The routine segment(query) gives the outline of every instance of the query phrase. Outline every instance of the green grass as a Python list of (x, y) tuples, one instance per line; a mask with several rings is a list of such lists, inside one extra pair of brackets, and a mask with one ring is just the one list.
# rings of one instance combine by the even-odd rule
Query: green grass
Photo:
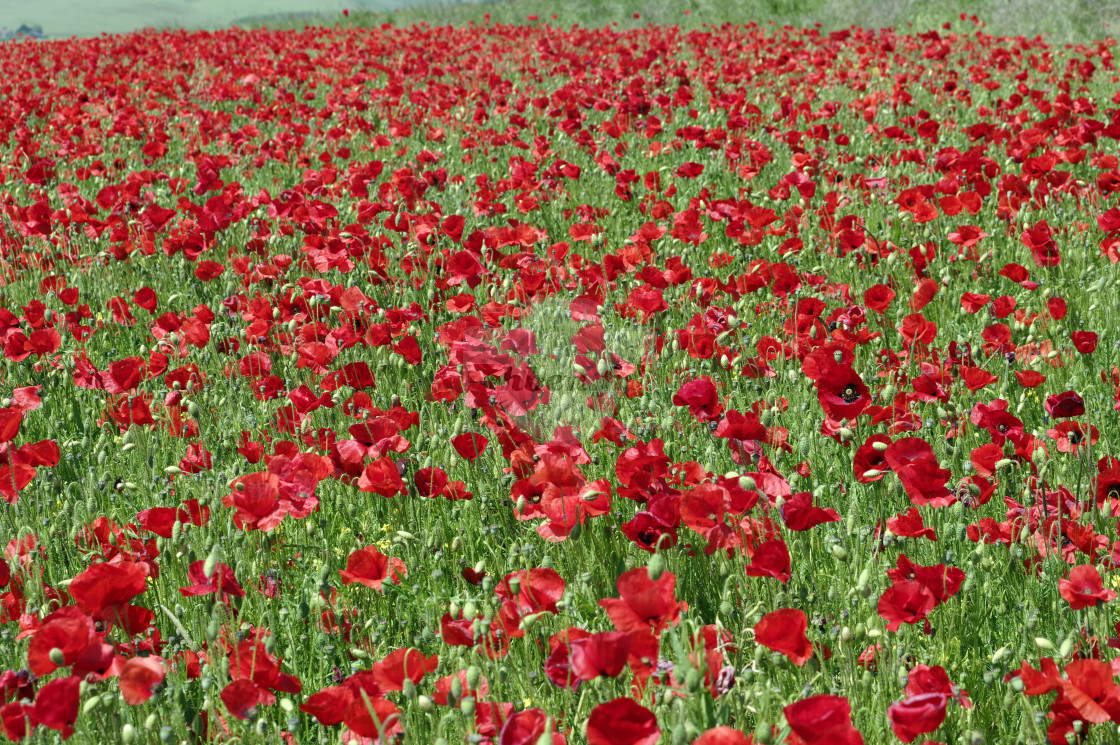
[(677, 25), (687, 28), (753, 23), (806, 28), (818, 24), (826, 32), (857, 26), (870, 29), (893, 28), (909, 32), (923, 32), (956, 20), (962, 12), (977, 16), (986, 24), (985, 32), (1000, 36), (1044, 36), (1053, 43), (1083, 43), (1114, 36), (1120, 22), (1120, 3), (1112, 0), (984, 0), (963, 4), (938, 0), (891, 0), (871, 3), (852, 0), (580, 0), (559, 4), (544, 0), (499, 0), (477, 3), (452, 3), (426, 2), (385, 13), (351, 9), (349, 17), (310, 14), (248, 17), (239, 21), (237, 26), (297, 29), (309, 26), (367, 27), (388, 23), (402, 27), (420, 23), (437, 26), (491, 23), (525, 24), (531, 15), (543, 22), (563, 27), (575, 24), (592, 28), (610, 25), (620, 28), (639, 28), (651, 23), (657, 25)]

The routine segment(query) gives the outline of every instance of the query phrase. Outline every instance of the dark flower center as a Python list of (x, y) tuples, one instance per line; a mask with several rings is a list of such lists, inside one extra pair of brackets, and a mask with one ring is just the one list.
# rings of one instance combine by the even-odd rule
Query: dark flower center
[(852, 403), (860, 398), (860, 393), (854, 384), (849, 383), (840, 391), (840, 396), (846, 403)]
[(1067, 438), (1070, 443), (1076, 445), (1080, 443), (1085, 438), (1080, 431), (1072, 430), (1067, 434)]

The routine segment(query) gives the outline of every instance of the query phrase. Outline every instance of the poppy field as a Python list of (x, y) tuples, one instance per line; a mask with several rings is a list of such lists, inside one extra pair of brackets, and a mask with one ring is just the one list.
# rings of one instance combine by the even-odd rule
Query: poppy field
[(989, 35), (978, 18), (962, 16), (935, 30), (826, 30), (754, 25), (594, 27), (543, 22), (166, 32), (0, 45), (0, 635), (0, 731), (9, 741), (669, 745), (1116, 742), (1120, 734), (1120, 335), (1120, 81), (1110, 41), (1066, 45)]

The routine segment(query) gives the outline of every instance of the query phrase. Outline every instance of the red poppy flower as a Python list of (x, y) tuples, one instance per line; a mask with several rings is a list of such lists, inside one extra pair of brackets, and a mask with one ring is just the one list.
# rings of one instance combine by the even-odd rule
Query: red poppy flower
[(348, 556), (346, 569), (338, 571), (344, 585), (360, 584), (380, 592), (384, 581), (389, 580), (396, 584), (407, 574), (407, 568), (402, 560), (395, 557), (391, 558), (384, 555), (373, 544), (361, 549), (356, 550)]
[(806, 614), (799, 609), (785, 608), (768, 613), (754, 626), (755, 640), (760, 644), (785, 655), (796, 665), (801, 666), (813, 656), (813, 645), (807, 637), (808, 620)]
[(654, 714), (644, 707), (629, 698), (618, 698), (597, 706), (593, 709), (587, 723), (586, 734), (588, 745), (655, 745), (659, 740), (661, 733)]
[(949, 696), (943, 693), (924, 693), (893, 704), (888, 708), (887, 715), (892, 729), (896, 736), (904, 742), (910, 743), (921, 734), (935, 731), (939, 727), (946, 717)]
[(786, 720), (795, 735), (806, 745), (863, 745), (864, 741), (860, 732), (853, 727), (851, 721), (851, 708), (847, 699), (840, 696), (823, 694), (810, 697), (786, 706), (783, 710)]
[(642, 550), (652, 553), (659, 548), (663, 549), (675, 546), (679, 540), (676, 527), (665, 522), (647, 510), (636, 513), (632, 519), (621, 526), (622, 531), (632, 543)]
[(859, 375), (852, 367), (845, 365), (834, 365), (824, 371), (822, 378), (816, 380), (818, 399), (827, 416), (832, 420), (855, 419), (871, 404), (871, 393)]
[(1078, 719), (1094, 724), (1100, 724), (1120, 717), (1120, 687), (1114, 679), (1114, 674), (1109, 663), (1098, 659), (1084, 658), (1069, 662), (1065, 667), (1066, 680), (1058, 679), (1060, 695), (1055, 707), (1064, 700), (1072, 711), (1073, 715), (1069, 719)]
[(576, 640), (591, 637), (591, 632), (575, 627), (570, 627), (552, 635), (549, 641), (550, 653), (545, 663), (545, 672), (550, 681), (559, 687), (576, 690), (583, 681), (571, 668), (571, 643)]
[(141, 704), (151, 698), (154, 693), (152, 688), (162, 683), (166, 675), (166, 668), (162, 660), (156, 656), (131, 658), (125, 662), (119, 675), (119, 685), (122, 696), (126, 703), (133, 706)]
[(935, 457), (931, 446), (921, 438), (909, 437), (897, 440), (890, 444), (884, 454), (887, 463), (898, 476), (907, 494), (915, 505), (945, 506), (953, 503), (956, 499), (946, 486), (951, 475), (950, 471), (941, 468)]
[(891, 303), (896, 295), (895, 291), (885, 284), (877, 284), (865, 290), (863, 297), (865, 306), (881, 314), (885, 313), (889, 308)]
[(436, 467), (421, 468), (413, 475), (413, 481), (420, 496), (426, 498), (434, 498), (440, 496), (446, 488), (449, 482), (448, 474), (442, 468)]
[(550, 393), (548, 388), (539, 383), (535, 375), (526, 362), (522, 361), (520, 365), (512, 371), (504, 385), (498, 386), (495, 390), (496, 396), (506, 412), (513, 416), (524, 416), (541, 404), (547, 404), (550, 399)]
[(923, 519), (916, 507), (911, 506), (906, 513), (900, 514), (887, 520), (887, 529), (897, 536), (904, 537), (922, 537), (937, 542), (936, 531), (931, 527), (925, 526)]
[(810, 492), (800, 492), (793, 495), (780, 506), (780, 514), (787, 528), (796, 531), (808, 530), (821, 524), (831, 522), (838, 522), (840, 517), (836, 510), (829, 508), (820, 508), (812, 505), (813, 497)]
[(219, 696), (229, 713), (234, 717), (240, 719), (247, 719), (251, 717), (260, 703), (269, 696), (268, 692), (254, 684), (251, 680), (243, 678), (233, 681), (225, 686)]
[(408, 489), (402, 479), (396, 464), (387, 456), (383, 456), (365, 466), (358, 483), (359, 491), (376, 493), (383, 497), (389, 498), (397, 494), (408, 494)]
[(781, 583), (786, 583), (790, 578), (791, 561), (787, 545), (779, 538), (774, 538), (756, 546), (751, 556), (751, 563), (746, 566), (746, 576), (757, 577), (770, 577), (778, 579)]
[(442, 677), (436, 680), (432, 696), (433, 700), (437, 705), (444, 706), (448, 705), (453, 681), (458, 680), (462, 693), (459, 698), (472, 697), (477, 701), (485, 699), (489, 693), (488, 681), (484, 675), (479, 675), (479, 681), (474, 689), (470, 689), (468, 682), (467, 670), (461, 670), (454, 674)]
[(912, 310), (919, 311), (930, 303), (934, 298), (941, 287), (940, 283), (932, 279), (927, 278), (920, 281), (917, 285), (911, 297), (909, 305)]
[(487, 446), (488, 442), (487, 438), (483, 435), (476, 433), (465, 433), (452, 438), (451, 442), (459, 456), (468, 461), (472, 461), (484, 452)]
[(906, 695), (911, 697), (927, 693), (940, 693), (956, 699), (965, 708), (971, 708), (972, 704), (966, 691), (952, 684), (943, 666), (928, 666), (924, 664), (918, 664), (913, 667), (907, 675)]
[(1074, 346), (1077, 351), (1082, 354), (1090, 354), (1096, 349), (1098, 341), (1098, 334), (1088, 331), (1076, 331), (1071, 334), (1071, 339)]
[(705, 376), (685, 382), (673, 396), (672, 401), (675, 406), (687, 406), (692, 416), (702, 422), (717, 421), (722, 413), (723, 409), (718, 396), (715, 385), (709, 377)]
[(11, 407), (0, 408), (0, 443), (6, 443), (14, 440), (18, 434), (23, 417), (23, 413), (22, 409)]
[(999, 377), (982, 368), (967, 366), (960, 366), (960, 373), (961, 379), (969, 390), (975, 392), (989, 385), (998, 381)]
[[(48, 675), (59, 667), (70, 667), (72, 676), (84, 677), (88, 674), (103, 675), (113, 663), (114, 651), (113, 646), (105, 642), (104, 634), (95, 632), (95, 622), (76, 606), (66, 606), (46, 616), (32, 637), (27, 652), (27, 664), (31, 672), (40, 677)], [(56, 664), (58, 659), (52, 659), (52, 649), (62, 652), (61, 664)]]
[(754, 739), (739, 731), (727, 726), (718, 726), (706, 731), (693, 741), (691, 745), (753, 745)]
[(965, 292), (961, 298), (961, 305), (964, 310), (972, 315), (976, 313), (991, 301), (990, 295)]
[(124, 606), (132, 599), (146, 590), (148, 573), (144, 564), (128, 562), (112, 564), (105, 563), (92, 565), (74, 578), (67, 589), (78, 605), (83, 611), (96, 619), (114, 620), (118, 614), (124, 615)]
[(1034, 388), (1046, 381), (1046, 376), (1036, 371), (1028, 370), (1022, 371), (1015, 371), (1014, 375), (1020, 386), (1027, 388)]
[(1047, 429), (1047, 436), (1056, 441), (1058, 452), (1078, 454), (1079, 449), (1096, 444), (1099, 438), (1099, 430), (1094, 426), (1090, 425), (1086, 426), (1074, 421), (1064, 421), (1057, 424), (1055, 428)]
[(81, 679), (75, 676), (53, 679), (38, 691), (33, 705), (24, 709), (33, 725), (43, 726), (58, 731), (64, 740), (69, 738), (74, 732), (73, 726), (76, 721), (79, 709), (79, 700)]
[(766, 427), (762, 425), (757, 415), (753, 412), (742, 413), (736, 410), (729, 410), (724, 417), (720, 420), (714, 433), (714, 437), (742, 441), (761, 441), (767, 437)]
[(1071, 610), (1080, 610), (1087, 607), (1093, 607), (1101, 603), (1109, 602), (1117, 597), (1117, 593), (1104, 588), (1102, 579), (1096, 567), (1091, 565), (1079, 565), (1070, 571), (1069, 578), (1059, 580), (1059, 590), (1061, 597), (1069, 603)]
[(223, 563), (216, 563), (211, 576), (205, 576), (205, 561), (200, 560), (190, 563), (188, 570), (188, 577), (193, 584), (188, 587), (180, 588), (180, 593), (186, 597), (201, 596), (219, 592), (225, 595), (244, 597), (245, 593), (234, 576), (232, 569)]
[(856, 480), (862, 483), (872, 483), (881, 479), (890, 468), (886, 461), (885, 452), (892, 440), (888, 435), (876, 434), (868, 437), (865, 441), (857, 450), (853, 457), (853, 468)]
[[(541, 738), (551, 730), (556, 729), (552, 720), (541, 708), (532, 708), (515, 713), (506, 720), (499, 733), (496, 745), (537, 745), (542, 742)], [(554, 745), (564, 745), (565, 739), (562, 734), (552, 731), (548, 740), (543, 742), (550, 742)]]
[(885, 620), (889, 631), (897, 631), (902, 623), (913, 624), (924, 619), (936, 604), (936, 600), (930, 590), (923, 583), (912, 581), (895, 582), (895, 583), (880, 596), (877, 608), (878, 614)]
[(1033, 261), (1040, 267), (1052, 267), (1058, 265), (1061, 260), (1060, 253), (1046, 220), (1041, 220), (1029, 228), (1024, 228), (1021, 237), (1022, 244), (1031, 249)]
[(1067, 418), (1081, 416), (1085, 413), (1084, 401), (1080, 395), (1073, 390), (1049, 396), (1045, 401), (1044, 407), (1047, 414), (1054, 419)]
[(592, 634), (582, 638), (574, 639), (569, 641), (570, 668), (573, 675), (582, 680), (592, 680), (598, 677), (617, 677), (626, 664), (631, 644), (631, 635), (623, 631), (612, 631)]
[(897, 582), (914, 580), (924, 584), (931, 592), (936, 602), (941, 603), (956, 595), (964, 581), (965, 577), (964, 571), (956, 567), (947, 567), (943, 563), (931, 566), (924, 566), (913, 563), (905, 554), (900, 554), (897, 560), (896, 568), (888, 569), (887, 574), (892, 581)]
[(420, 683), (426, 673), (435, 672), (438, 666), (438, 654), (427, 658), (420, 650), (408, 648), (400, 648), (388, 654), (383, 660), (374, 663), (371, 667), (371, 672), (379, 688), (384, 691), (399, 691), (403, 690), (405, 680), (409, 680), (414, 684)]
[(598, 604), (605, 609), (616, 629), (630, 633), (652, 632), (656, 635), (670, 625), (676, 626), (679, 622), (682, 606), (675, 598), (676, 575), (666, 570), (656, 581), (651, 579), (646, 567), (639, 567), (621, 574), (616, 582), (620, 598), (603, 598)]

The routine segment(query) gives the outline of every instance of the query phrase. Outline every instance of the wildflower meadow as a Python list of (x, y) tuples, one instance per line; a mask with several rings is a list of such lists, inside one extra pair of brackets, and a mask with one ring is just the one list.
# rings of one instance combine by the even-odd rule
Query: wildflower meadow
[(989, 33), (981, 18), (961, 14), (936, 27), (830, 31), (773, 24), (573, 25), (538, 15), (524, 21), (172, 31), (0, 43), (0, 735), (17, 742), (596, 745), (1110, 744), (1120, 741), (1120, 205), (1120, 79), (1111, 39), (1065, 44)]

